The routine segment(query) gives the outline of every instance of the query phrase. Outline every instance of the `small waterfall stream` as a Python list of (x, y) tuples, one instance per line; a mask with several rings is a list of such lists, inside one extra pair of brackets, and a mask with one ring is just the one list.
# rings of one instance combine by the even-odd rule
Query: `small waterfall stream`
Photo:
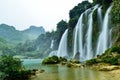
[(66, 29), (65, 32), (64, 32), (59, 45), (57, 55), (59, 57), (68, 57), (67, 44), (67, 39), (68, 33), (68, 29)]
[(53, 45), (54, 41), (53, 39), (51, 42), (50, 48), (53, 49), (54, 43)]

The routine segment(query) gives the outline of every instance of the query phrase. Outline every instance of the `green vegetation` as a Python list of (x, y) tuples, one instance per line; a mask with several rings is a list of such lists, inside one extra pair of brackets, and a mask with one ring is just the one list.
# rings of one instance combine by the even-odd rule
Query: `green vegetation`
[(20, 60), (21, 59), (14, 58), (10, 56), (1, 56), (0, 59), (0, 72), (2, 73), (1, 78), (3, 78), (3, 80), (24, 80), (22, 79), (26, 80), (30, 78), (31, 72), (32, 71), (26, 70), (24, 69)]
[(43, 60), (42, 63), (43, 64), (55, 64), (59, 63), (59, 58), (56, 56), (51, 56), (53, 57), (48, 57)]
[(63, 57), (51, 56), (53, 57), (48, 57), (43, 60), (42, 63), (43, 64), (57, 64), (63, 62), (67, 62), (67, 59)]
[(92, 59), (85, 62), (87, 63), (85, 64), (90, 65), (97, 64), (99, 62), (95, 59)]
[(100, 63), (108, 63), (112, 65), (119, 65), (120, 61), (120, 46), (117, 47), (116, 45), (115, 47), (113, 47), (107, 50), (103, 55), (99, 56), (97, 56), (97, 58), (86, 61), (86, 64), (89, 65)]
[(77, 22), (80, 15), (86, 10), (91, 7), (92, 7), (91, 3), (90, 3), (87, 1), (82, 1), (84, 2), (80, 3), (71, 10), (70, 9), (69, 16), (70, 18), (69, 23), (69, 27), (73, 29), (74, 29), (75, 26)]
[(69, 52), (73, 52), (71, 51), (72, 49), (72, 44), (73, 40), (72, 42), (73, 38), (73, 31), (76, 25), (76, 23), (77, 23), (80, 16), (83, 12), (89, 8), (93, 7), (92, 6), (92, 3), (91, 3), (87, 1), (82, 1), (84, 2), (80, 3), (72, 9), (70, 10), (69, 15), (70, 19), (68, 23), (69, 27), (67, 28), (69, 29), (68, 32), (68, 48)]
[(115, 27), (119, 26), (120, 28), (120, 1), (118, 0), (113, 0), (113, 5), (114, 5), (112, 9), (112, 15), (111, 13), (112, 19), (112, 24), (114, 24), (114, 28)]
[[(27, 36), (20, 33), (22, 32), (16, 30), (13, 26), (10, 26), (5, 24), (1, 24), (0, 31), (1, 36), (0, 41), (0, 55), (9, 55), (13, 56), (20, 55), (29, 57), (36, 58), (42, 58), (48, 56), (49, 53), (53, 50), (57, 50), (59, 45), (60, 40), (65, 30), (68, 28), (68, 48), (69, 52), (72, 52), (73, 32), (73, 31), (78, 20), (80, 15), (86, 10), (92, 7), (97, 4), (98, 4), (102, 5), (103, 13), (103, 17), (105, 13), (108, 8), (112, 3), (114, 4), (112, 10), (111, 14), (112, 26), (111, 26), (113, 29), (112, 33), (115, 33), (112, 35), (113, 41), (113, 47), (106, 51), (105, 54), (102, 55), (97, 58), (87, 61), (87, 63), (91, 64), (100, 63), (98, 62), (103, 62), (113, 64), (118, 64), (120, 51), (120, 14), (120, 1), (118, 0), (93, 0), (93, 3), (87, 2), (89, 1), (84, 1), (81, 3), (80, 3), (72, 9), (70, 10), (69, 15), (70, 19), (68, 23), (67, 22), (63, 20), (59, 21), (57, 25), (57, 29), (56, 31), (48, 32), (45, 33), (40, 35), (34, 40), (29, 40), (25, 39), (28, 38), (24, 36)], [(94, 36), (92, 41), (94, 42), (92, 46), (96, 46), (96, 44), (95, 44), (98, 36), (97, 31), (98, 33), (98, 24), (96, 20), (97, 20), (97, 10), (96, 10), (93, 15), (93, 21), (94, 19), (93, 28), (93, 32)], [(56, 63), (60, 62), (61, 60), (66, 61), (66, 59), (62, 58), (54, 58), (48, 58), (47, 57), (46, 61), (51, 61), (54, 63), (54, 60), (55, 59), (55, 61), (59, 61), (57, 62), (55, 62)], [(27, 34), (31, 33), (31, 30), (29, 30), (35, 27), (31, 26), (33, 27), (24, 31), (23, 32)], [(54, 40), (54, 44), (53, 49), (50, 49), (51, 41)], [(83, 22), (86, 23), (86, 21), (84, 18)], [(13, 44), (12, 43), (12, 47), (10, 43), (11, 40)], [(17, 41), (20, 41), (19, 44)], [(71, 56), (70, 53), (69, 56)], [(4, 30), (4, 35), (3, 33)], [(113, 56), (116, 55), (118, 56)], [(83, 17), (85, 17), (84, 15)], [(17, 44), (15, 43), (17, 42)], [(8, 35), (9, 34), (11, 35)], [(113, 53), (115, 54), (112, 54)]]

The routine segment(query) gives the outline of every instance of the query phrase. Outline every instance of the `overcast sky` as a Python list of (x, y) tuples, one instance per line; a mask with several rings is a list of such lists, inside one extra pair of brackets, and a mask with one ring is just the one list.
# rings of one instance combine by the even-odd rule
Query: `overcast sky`
[[(63, 19), (64, 20), (68, 21), (69, 19), (69, 10), (70, 10), (76, 5), (82, 1), (83, 0), (0, 0), (0, 24), (3, 23), (16, 27), (16, 29), (21, 30), (28, 28), (30, 25), (41, 26), (43, 26), (44, 27), (46, 31), (50, 31), (54, 29), (54, 30), (56, 29), (56, 25), (59, 21)], [(90, 1), (92, 0), (88, 0)]]

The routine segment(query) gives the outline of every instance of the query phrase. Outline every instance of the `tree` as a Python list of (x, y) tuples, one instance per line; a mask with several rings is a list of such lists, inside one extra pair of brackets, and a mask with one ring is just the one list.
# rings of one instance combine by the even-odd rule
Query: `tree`
[(92, 4), (91, 3), (87, 1), (82, 1), (84, 2), (80, 3), (71, 10), (70, 9), (69, 16), (70, 18), (69, 23), (69, 27), (73, 29), (74, 29), (75, 26), (77, 22), (80, 15), (86, 10), (91, 7), (92, 7)]
[(57, 31), (55, 33), (56, 37), (55, 35), (56, 38), (53, 39), (55, 39), (54, 42), (55, 40), (55, 45), (57, 46), (55, 46), (57, 50), (58, 48), (58, 46), (62, 36), (65, 31), (68, 27), (68, 23), (66, 21), (62, 20), (59, 22), (58, 21), (57, 27)]

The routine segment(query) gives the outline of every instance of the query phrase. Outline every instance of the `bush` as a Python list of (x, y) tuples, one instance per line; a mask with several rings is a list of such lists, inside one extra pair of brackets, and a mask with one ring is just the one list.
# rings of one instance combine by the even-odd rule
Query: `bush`
[(57, 56), (54, 56), (46, 58), (42, 61), (42, 64), (54, 64), (59, 63), (59, 58)]
[(90, 59), (92, 60), (87, 60), (86, 63), (88, 65), (92, 65), (97, 63), (99, 62), (95, 59)]
[(10, 74), (11, 71), (17, 71), (22, 69), (22, 64), (20, 60), (21, 59), (14, 58), (11, 56), (2, 56), (0, 59), (0, 71), (6, 74)]
[(32, 71), (27, 70), (23, 70), (22, 64), (20, 60), (21, 59), (15, 58), (14, 58), (11, 56), (1, 56), (0, 59), (0, 72), (4, 75), (3, 80), (25, 80), (30, 78), (31, 72)]
[(118, 46), (111, 48), (111, 52), (115, 52), (120, 53), (120, 47), (116, 47)]
[(28, 80), (30, 78), (31, 72), (30, 70), (24, 70), (26, 71), (21, 70), (23, 71), (12, 71), (10, 75), (5, 77), (6, 80)]
[(106, 58), (102, 58), (102, 62), (107, 63), (109, 63), (113, 65), (118, 65), (118, 60), (120, 59), (120, 55), (119, 55), (115, 57), (111, 56), (113, 57), (106, 57), (108, 58), (104, 57)]
[(59, 60), (61, 62), (67, 62), (67, 59), (63, 57), (60, 57)]

